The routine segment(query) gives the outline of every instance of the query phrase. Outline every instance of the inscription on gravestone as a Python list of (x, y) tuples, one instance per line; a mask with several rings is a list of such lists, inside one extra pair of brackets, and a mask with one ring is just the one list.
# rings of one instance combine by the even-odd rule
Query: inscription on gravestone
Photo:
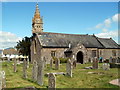
[(52, 90), (50, 89), (55, 90), (56, 86), (56, 78), (54, 74), (53, 73), (49, 73), (48, 78), (48, 87), (50, 90)]

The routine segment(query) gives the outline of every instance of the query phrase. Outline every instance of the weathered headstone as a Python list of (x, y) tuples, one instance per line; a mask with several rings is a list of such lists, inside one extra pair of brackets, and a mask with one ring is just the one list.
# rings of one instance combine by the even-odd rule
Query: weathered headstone
[(44, 68), (47, 68), (47, 62), (45, 57), (43, 57), (44, 64)]
[(109, 63), (112, 63), (112, 57), (109, 58)]
[(57, 71), (60, 67), (60, 61), (61, 60), (57, 59), (55, 61), (55, 69), (57, 69)]
[(29, 68), (29, 57), (27, 57), (27, 68)]
[(17, 70), (17, 60), (18, 59), (14, 58), (14, 72), (18, 71)]
[(26, 58), (24, 58), (23, 63), (23, 78), (27, 78), (27, 63)]
[(98, 58), (96, 57), (94, 58), (93, 59), (93, 69), (98, 69)]
[(50, 89), (55, 90), (56, 86), (56, 78), (54, 74), (53, 73), (49, 73), (48, 78), (48, 89), (52, 90)]
[(33, 81), (37, 81), (37, 79), (38, 67), (37, 63), (34, 59), (33, 64), (32, 73), (32, 77)]
[(70, 58), (67, 62), (66, 67), (66, 73), (68, 76), (72, 77), (72, 64), (70, 60)]
[(7, 57), (9, 63), (10, 61), (10, 57), (11, 56)]
[(5, 73), (6, 72), (2, 71), (0, 73), (0, 90), (3, 88), (6, 88), (6, 82)]
[(53, 59), (51, 57), (50, 63), (50, 67), (52, 70), (53, 64)]
[(77, 68), (76, 67), (76, 65), (77, 61), (75, 61), (77, 60), (73, 61), (73, 69)]
[(43, 85), (43, 81), (44, 71), (43, 73), (44, 69), (44, 61), (42, 60), (40, 60), (38, 64), (38, 69), (37, 80), (38, 84), (42, 86)]
[(114, 58), (112, 58), (112, 63), (116, 63), (116, 59)]
[(120, 63), (120, 58), (118, 56), (117, 63)]
[(104, 63), (103, 66), (103, 70), (110, 70), (110, 65), (108, 63)]

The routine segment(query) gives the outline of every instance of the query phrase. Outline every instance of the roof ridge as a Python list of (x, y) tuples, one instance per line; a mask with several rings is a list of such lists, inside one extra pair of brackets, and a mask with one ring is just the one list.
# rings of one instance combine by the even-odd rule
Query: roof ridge
[(96, 40), (105, 48), (105, 47), (99, 39), (99, 37), (95, 36)]
[(91, 36), (93, 35), (83, 34), (71, 34), (65, 33), (61, 33), (49, 32), (41, 32), (39, 33), (38, 34), (38, 35), (44, 33), (56, 34), (69, 35), (77, 35), (75, 36), (79, 35), (77, 36), (81, 35), (86, 36)]
[(107, 39), (111, 40), (111, 38), (99, 38), (98, 36), (98, 39)]

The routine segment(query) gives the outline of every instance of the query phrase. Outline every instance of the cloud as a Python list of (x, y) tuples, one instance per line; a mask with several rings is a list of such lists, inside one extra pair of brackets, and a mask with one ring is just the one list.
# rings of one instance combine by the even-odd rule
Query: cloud
[(115, 14), (112, 18), (113, 22), (118, 22), (118, 17), (120, 17), (120, 14)]
[(99, 23), (101, 24), (98, 24), (94, 27), (97, 29), (99, 29), (103, 27), (103, 24)]
[(103, 27), (102, 32), (108, 32), (108, 29), (104, 28)]
[(118, 18), (120, 17), (120, 14), (116, 14), (114, 15), (110, 18), (105, 19), (102, 23), (100, 23), (95, 26), (91, 28), (88, 28), (88, 30), (93, 30), (105, 28), (110, 28), (112, 24), (112, 23), (117, 22), (118, 22)]
[(8, 0), (0, 0), (0, 2), (6, 2)]
[(21, 41), (22, 39), (22, 38), (17, 36), (14, 34), (10, 32), (8, 32), (0, 31), (0, 47), (1, 49), (10, 47), (14, 47), (20, 39)]
[(113, 38), (118, 37), (118, 31), (116, 30), (114, 31), (108, 31), (96, 34), (94, 34), (98, 37), (105, 38), (111, 38), (112, 37)]
[(104, 23), (105, 27), (110, 27), (112, 22), (111, 23), (111, 19), (109, 18), (105, 20)]

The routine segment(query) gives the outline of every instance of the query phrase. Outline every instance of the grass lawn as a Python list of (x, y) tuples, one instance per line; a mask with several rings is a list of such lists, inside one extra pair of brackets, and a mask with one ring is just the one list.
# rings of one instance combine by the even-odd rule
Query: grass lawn
[[(118, 70), (117, 68), (113, 68), (107, 71), (102, 70), (102, 68), (98, 69), (84, 69), (84, 67), (89, 66), (91, 66), (91, 63), (87, 64), (77, 64), (77, 65), (76, 69), (73, 69), (73, 77), (71, 78), (67, 76), (61, 75), (57, 75), (56, 78), (56, 88), (118, 88), (118, 86), (113, 85), (109, 84), (109, 80), (110, 81), (114, 79), (118, 78)], [(48, 77), (46, 76), (44, 76), (44, 84), (43, 86), (39, 86), (36, 82), (33, 82), (31, 78), (32, 76), (32, 64), (30, 64), (30, 66), (27, 70), (28, 77), (27, 79), (23, 79), (22, 77), (23, 73), (22, 75), (23, 67), (22, 69), (23, 64), (17, 65), (17, 73), (13, 72), (13, 62), (3, 62), (2, 65), (2, 71), (3, 69), (6, 73), (6, 82), (7, 88), (18, 88), (29, 87), (33, 86), (37, 88), (47, 88), (48, 84)], [(55, 72), (66, 72), (66, 65), (65, 63), (60, 65), (60, 70), (55, 70), (54, 67), (51, 71), (48, 64), (47, 68), (45, 68), (44, 73)], [(88, 72), (97, 72), (94, 74), (88, 74)], [(99, 64), (100, 67), (103, 64)]]

